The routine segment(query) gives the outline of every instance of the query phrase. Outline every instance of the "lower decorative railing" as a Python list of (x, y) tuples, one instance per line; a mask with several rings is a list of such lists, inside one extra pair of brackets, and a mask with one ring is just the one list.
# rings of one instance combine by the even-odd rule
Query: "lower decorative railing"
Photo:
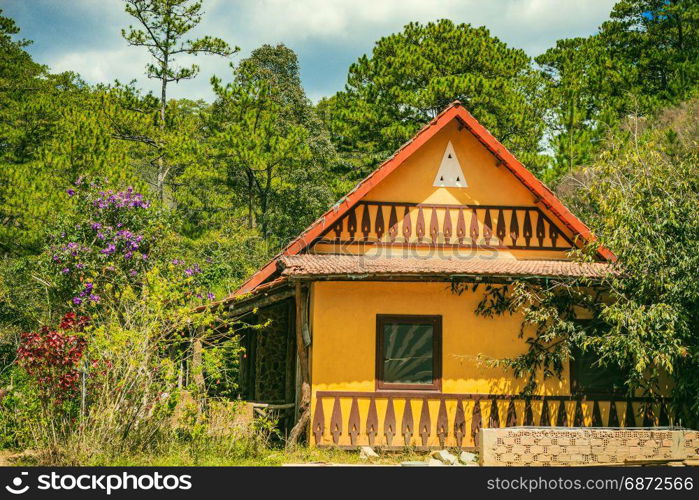
[(312, 425), (312, 435), (317, 446), (357, 447), (366, 445), (387, 448), (414, 446), (419, 448), (456, 447), (468, 449), (477, 447), (480, 429), (484, 427), (540, 426), (575, 427), (649, 427), (670, 425), (671, 421), (665, 402), (642, 397), (628, 398), (621, 396), (530, 396), (491, 394), (453, 394), (398, 391), (376, 392), (316, 391)]

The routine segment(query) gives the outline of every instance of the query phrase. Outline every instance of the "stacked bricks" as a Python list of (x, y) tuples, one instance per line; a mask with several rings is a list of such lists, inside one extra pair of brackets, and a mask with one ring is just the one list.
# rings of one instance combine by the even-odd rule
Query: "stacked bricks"
[(481, 465), (521, 465), (544, 466), (622, 464), (626, 461), (643, 460), (685, 460), (699, 457), (699, 431), (656, 429), (556, 428), (511, 427), (509, 428), (485, 428), (481, 430), (480, 457)]

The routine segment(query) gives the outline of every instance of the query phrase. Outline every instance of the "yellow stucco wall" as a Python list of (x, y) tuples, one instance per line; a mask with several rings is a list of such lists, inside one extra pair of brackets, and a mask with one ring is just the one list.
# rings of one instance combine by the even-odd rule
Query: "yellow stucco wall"
[[(488, 367), (476, 358), (480, 355), (496, 358), (510, 357), (526, 351), (526, 343), (518, 337), (520, 317), (506, 315), (490, 319), (474, 315), (474, 310), (482, 295), (482, 289), (457, 295), (450, 292), (449, 283), (315, 282), (312, 289), (312, 378), (314, 390), (375, 391), (376, 314), (418, 314), (442, 316), (442, 391), (449, 393), (498, 393), (517, 394), (522, 388), (522, 382), (514, 380), (504, 369)], [(547, 394), (568, 394), (567, 372), (563, 381), (549, 379), (541, 389)]]
[[(496, 158), (466, 129), (460, 129), (456, 120), (448, 124), (367, 195), (365, 200), (382, 201), (396, 201), (425, 203), (519, 205), (534, 205), (534, 195), (516, 179), (506, 167), (498, 167)], [(433, 182), (449, 140), (453, 145), (459, 162), (463, 170), (468, 187), (462, 188), (434, 188)]]
[[(318, 391), (347, 391), (351, 393), (374, 393), (378, 419), (378, 434), (374, 445), (387, 446), (383, 431), (388, 399), (375, 389), (376, 361), (376, 314), (421, 314), (442, 316), (442, 394), (496, 394), (517, 395), (521, 390), (525, 381), (516, 379), (505, 369), (486, 366), (481, 356), (503, 359), (525, 352), (527, 348), (524, 339), (518, 337), (520, 317), (507, 315), (490, 318), (476, 317), (474, 310), (483, 293), (482, 289), (457, 295), (452, 293), (448, 283), (430, 282), (315, 282), (312, 286), (311, 315), (312, 338), (311, 357), (312, 403), (311, 414), (315, 421)], [(579, 403), (585, 427), (593, 424), (593, 399), (581, 402), (548, 400), (549, 423), (555, 425), (559, 406), (564, 404), (569, 426), (573, 421)], [(570, 396), (569, 369), (566, 363), (561, 379), (540, 377), (536, 394), (550, 396)], [(642, 426), (642, 403), (633, 402), (634, 421), (629, 420), (626, 401), (622, 396), (615, 401), (619, 426)], [(341, 397), (338, 401), (341, 412), (340, 446), (350, 446), (348, 429), (353, 397)], [(426, 446), (438, 447), (437, 418), (440, 407), (439, 397), (430, 398), (426, 391), (429, 410), (431, 435)], [(322, 400), (323, 419), (325, 426), (321, 444), (332, 444), (332, 415), (335, 403), (333, 397)], [(359, 411), (359, 445), (367, 445), (366, 424), (370, 399), (359, 396), (356, 400)], [(466, 434), (462, 446), (475, 447), (471, 429), (475, 401), (463, 398)], [(455, 446), (453, 426), (457, 409), (457, 399), (446, 398), (448, 430), (447, 446)], [(406, 403), (405, 398), (394, 397), (397, 432), (392, 445), (402, 446), (401, 425)], [(410, 405), (416, 430), (411, 445), (422, 445), (417, 429), (423, 402), (421, 397), (411, 397)], [(500, 426), (505, 426), (509, 402), (499, 399), (496, 403)], [(530, 402), (534, 424), (540, 423), (544, 403), (539, 399)], [(525, 425), (525, 402), (519, 399), (514, 402), (516, 413), (516, 425)], [(487, 426), (492, 410), (492, 400), (480, 404), (483, 426)], [(608, 422), (612, 400), (598, 401), (602, 422)], [(657, 417), (660, 410), (656, 404), (653, 411)]]
[[(474, 393), (517, 394), (522, 388), (523, 382), (515, 379), (503, 369), (486, 366), (479, 356), (499, 358), (517, 355), (526, 350), (526, 343), (518, 337), (520, 317), (504, 316), (491, 319), (475, 316), (474, 311), (483, 291), (452, 294), (447, 283), (317, 282), (312, 285), (312, 312), (311, 316), (313, 340), (311, 353), (312, 415), (316, 415), (317, 391), (375, 392), (376, 350), (376, 314), (421, 314), (442, 316), (442, 392), (455, 394)], [(568, 371), (566, 367), (562, 380), (549, 379), (541, 385), (539, 393), (550, 395), (569, 395)], [(343, 427), (339, 445), (350, 445), (347, 429), (352, 400), (343, 397), (340, 401)], [(386, 445), (382, 430), (388, 400), (376, 398), (379, 434), (375, 444)], [(326, 399), (323, 403), (325, 430), (323, 444), (333, 443), (330, 432), (333, 401)], [(439, 446), (435, 428), (439, 407), (439, 400), (429, 400), (432, 433), (427, 446)], [(359, 437), (360, 444), (367, 444), (365, 425), (369, 403), (367, 399), (357, 398), (362, 430)], [(463, 446), (474, 446), (470, 435), (473, 401), (463, 400), (467, 433)], [(399, 432), (393, 444), (402, 445), (404, 441), (400, 433), (402, 416), (405, 410), (405, 400), (395, 399), (395, 411)], [(448, 444), (454, 446), (453, 425), (456, 412), (456, 400), (450, 400), (446, 407), (450, 426)], [(422, 401), (412, 398), (411, 407), (416, 427), (420, 418)], [(518, 400), (516, 407), (518, 424), (524, 424), (524, 403)], [(497, 401), (502, 426), (507, 414), (507, 401)], [(535, 401), (532, 406), (534, 419), (538, 422), (541, 414), (541, 402)], [(484, 423), (488, 421), (492, 407), (484, 404), (481, 409)], [(587, 421), (591, 419), (591, 406), (582, 407)], [(568, 414), (573, 415), (573, 403), (566, 403)], [(606, 402), (601, 408), (605, 419), (609, 407)], [(419, 436), (415, 435), (411, 443), (420, 444)], [(550, 411), (556, 412), (557, 402), (551, 404)]]

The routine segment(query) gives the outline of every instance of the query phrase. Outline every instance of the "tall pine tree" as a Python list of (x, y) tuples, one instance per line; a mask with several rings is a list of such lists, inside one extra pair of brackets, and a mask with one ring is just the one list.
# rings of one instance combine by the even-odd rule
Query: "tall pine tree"
[(426, 24), (410, 23), (401, 32), (382, 38), (376, 43), (370, 56), (364, 55), (350, 67), (346, 88), (319, 106), (329, 125), (333, 139), (351, 169), (349, 176), (355, 179), (368, 173), (378, 162), (391, 154), (423, 125), (455, 100), (460, 100), (469, 111), (525, 163), (536, 171), (544, 165), (539, 143), (544, 131), (544, 122), (537, 101), (542, 82), (538, 73), (532, 70), (530, 58), (521, 50), (510, 47), (490, 34), (486, 28), (454, 23), (448, 19)]

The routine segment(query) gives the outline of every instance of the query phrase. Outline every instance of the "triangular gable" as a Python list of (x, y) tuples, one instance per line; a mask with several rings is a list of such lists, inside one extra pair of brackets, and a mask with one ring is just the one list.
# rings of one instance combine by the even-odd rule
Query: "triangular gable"
[[(558, 198), (521, 163), (470, 114), (459, 102), (455, 101), (429, 123), (361, 182), (349, 193), (327, 211), (269, 262), (239, 287), (233, 296), (249, 293), (272, 276), (277, 269), (277, 261), (280, 256), (295, 255), (307, 248), (312, 242), (344, 215), (372, 189), (396, 169), (447, 124), (456, 119), (467, 129), (507, 168), (535, 195), (540, 202), (577, 236), (584, 242), (591, 242), (595, 239), (588, 227), (566, 208)], [(600, 246), (597, 250), (599, 256), (606, 260), (615, 261), (614, 253)]]

